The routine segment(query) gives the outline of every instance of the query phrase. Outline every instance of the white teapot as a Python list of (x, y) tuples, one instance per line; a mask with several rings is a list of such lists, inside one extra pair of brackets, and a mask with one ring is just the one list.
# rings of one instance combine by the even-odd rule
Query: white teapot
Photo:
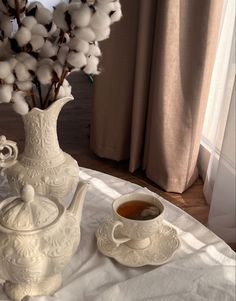
[(4, 290), (10, 299), (17, 301), (22, 300), (25, 296), (46, 295), (52, 294), (60, 287), (62, 279), (61, 273), (75, 252), (80, 242), (80, 224), (83, 205), (88, 186), (88, 183), (79, 183), (73, 199), (67, 210), (56, 200), (50, 200), (45, 197), (36, 195), (32, 186), (26, 185), (22, 190), (21, 197), (13, 197), (6, 199), (0, 203), (0, 279), (4, 280)]

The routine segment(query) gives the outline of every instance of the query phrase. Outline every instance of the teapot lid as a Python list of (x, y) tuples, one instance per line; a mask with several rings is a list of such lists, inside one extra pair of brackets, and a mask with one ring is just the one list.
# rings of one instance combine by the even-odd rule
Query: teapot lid
[(12, 198), (7, 200), (6, 204), (4, 204), (0, 210), (0, 224), (4, 227), (12, 230), (23, 231), (30, 231), (37, 230), (41, 228), (50, 225), (58, 217), (59, 213), (59, 209), (56, 203), (44, 197), (40, 196), (35, 196), (34, 188), (30, 185), (26, 185), (22, 190), (20, 198)]

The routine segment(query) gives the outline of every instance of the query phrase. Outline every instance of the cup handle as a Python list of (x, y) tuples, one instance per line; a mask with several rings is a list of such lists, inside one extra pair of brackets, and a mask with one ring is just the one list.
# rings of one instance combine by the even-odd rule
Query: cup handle
[(122, 222), (120, 221), (110, 221), (108, 229), (108, 233), (107, 233), (110, 240), (115, 243), (118, 248), (119, 245), (131, 240), (131, 239), (127, 237), (117, 238), (115, 236), (115, 231), (117, 227), (122, 227), (124, 226)]

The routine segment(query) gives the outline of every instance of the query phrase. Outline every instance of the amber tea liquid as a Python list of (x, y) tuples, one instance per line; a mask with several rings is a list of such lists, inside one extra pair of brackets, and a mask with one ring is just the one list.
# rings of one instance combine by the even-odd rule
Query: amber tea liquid
[(135, 220), (147, 220), (152, 219), (156, 217), (160, 214), (160, 209), (156, 206), (155, 205), (148, 202), (136, 200), (132, 200), (122, 204), (118, 207), (117, 212), (120, 216), (130, 219)]

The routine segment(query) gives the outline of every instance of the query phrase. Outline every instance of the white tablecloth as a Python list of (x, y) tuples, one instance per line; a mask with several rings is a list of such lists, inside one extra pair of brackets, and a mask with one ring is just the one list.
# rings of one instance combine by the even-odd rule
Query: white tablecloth
[[(236, 257), (234, 252), (219, 238), (200, 223), (180, 209), (163, 199), (163, 203), (166, 207), (165, 219), (174, 225), (178, 231), (181, 244), (180, 248), (169, 262), (159, 267), (149, 266), (138, 268), (128, 268), (119, 264), (113, 259), (103, 256), (97, 249), (96, 244), (95, 231), (104, 218), (111, 214), (111, 205), (113, 200), (123, 194), (139, 189), (144, 190), (139, 186), (93, 170), (81, 168), (81, 179), (92, 182), (86, 198), (81, 225), (81, 241), (76, 254), (66, 269), (63, 276), (63, 287), (53, 296), (30, 297), (30, 301), (139, 301), (143, 300), (174, 301), (217, 300), (222, 301), (235, 300), (235, 287)], [(8, 192), (6, 181), (0, 177), (0, 199), (4, 198)], [(8, 301), (0, 285), (0, 301)]]

